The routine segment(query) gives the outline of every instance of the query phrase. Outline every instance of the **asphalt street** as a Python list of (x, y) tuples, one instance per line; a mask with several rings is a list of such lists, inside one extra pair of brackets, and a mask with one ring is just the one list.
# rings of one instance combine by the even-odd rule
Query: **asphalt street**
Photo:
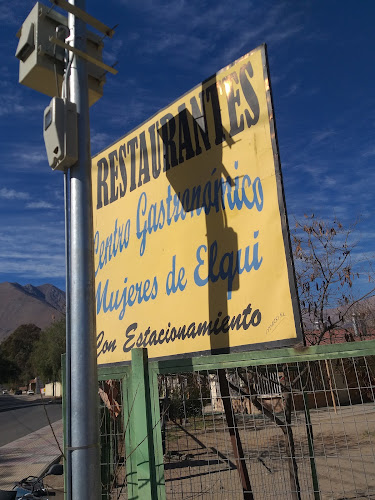
[(61, 403), (50, 403), (48, 398), (44, 399), (45, 405), (42, 404), (40, 396), (30, 396), (24, 395), (20, 396), (6, 395), (0, 394), (0, 447), (17, 439), (48, 425), (48, 417), (52, 423), (62, 418), (62, 407)]
[[(27, 395), (25, 394), (21, 395), (5, 394), (0, 394), (0, 412), (9, 410), (10, 409), (18, 407), (24, 407), (28, 406), (32, 404), (40, 404), (41, 400), (40, 396), (36, 395)], [(47, 397), (45, 401), (50, 401)]]

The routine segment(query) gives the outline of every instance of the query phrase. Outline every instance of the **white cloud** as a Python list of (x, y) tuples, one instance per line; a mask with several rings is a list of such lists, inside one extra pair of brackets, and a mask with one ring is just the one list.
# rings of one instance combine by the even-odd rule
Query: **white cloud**
[(11, 24), (15, 24), (17, 20), (17, 18), (15, 14), (15, 7), (9, 2), (3, 2), (3, 3), (0, 7), (0, 20), (2, 23)]
[(43, 255), (41, 254), (36, 258), (25, 258), (25, 256), (17, 258), (10, 256), (4, 259), (0, 256), (0, 273), (14, 274), (16, 276), (24, 278), (31, 279), (58, 278), (63, 279), (65, 276), (65, 262), (64, 255), (51, 255), (47, 254)]
[(31, 163), (35, 164), (36, 163), (47, 162), (47, 155), (45, 149), (39, 148), (34, 148), (30, 150), (30, 149), (26, 147), (26, 151), (24, 152), (18, 153), (14, 156), (16, 156), (18, 161), (27, 163)]
[[(3, 1), (0, 6), (0, 20), (3, 24), (21, 26), (24, 20), (33, 7), (35, 3), (33, 0), (12, 0), (11, 2), (7, 2)], [(24, 16), (24, 18), (21, 17)]]
[(30, 196), (28, 193), (14, 190), (14, 189), (1, 188), (0, 191), (0, 199), (13, 200), (25, 200), (30, 198)]
[(37, 141), (38, 145), (30, 144), (24, 141), (21, 146), (16, 138), (12, 144), (7, 143), (9, 147), (8, 151), (4, 151), (2, 160), (4, 169), (14, 172), (16, 170), (18, 173), (22, 171), (27, 172), (31, 170), (35, 171), (35, 167), (40, 165), (47, 173), (49, 170), (47, 155), (43, 143), (43, 138), (41, 138)]
[[(187, 35), (175, 32), (167, 33), (163, 31), (159, 31), (155, 37), (155, 43), (148, 45), (144, 45), (140, 51), (141, 54), (150, 55), (168, 53), (168, 58), (181, 63), (183, 57), (184, 65), (189, 61), (199, 61), (204, 53), (210, 50), (212, 44), (210, 40), (205, 40), (198, 34), (191, 34)], [(185, 48), (189, 47), (188, 52)]]
[(336, 186), (337, 184), (337, 178), (327, 175), (325, 176), (324, 177), (322, 183), (326, 188), (332, 188)]
[(316, 132), (313, 136), (312, 140), (314, 143), (318, 143), (330, 138), (336, 134), (336, 131), (332, 129), (328, 129), (328, 130)]
[(289, 89), (286, 93), (284, 97), (290, 97), (290, 96), (295, 94), (299, 88), (300, 87), (300, 83), (296, 82), (292, 84)]
[[(111, 119), (112, 123), (121, 126), (121, 131), (116, 138), (115, 134), (108, 144), (110, 144), (120, 137), (134, 125), (138, 125), (151, 116), (165, 105), (167, 103), (164, 103), (158, 106), (158, 101), (151, 103), (152, 95), (147, 96), (142, 99), (136, 99), (125, 105), (111, 105), (111, 107), (107, 107), (108, 111), (113, 111), (111, 114)], [(142, 88), (137, 91), (142, 94)]]
[(146, 1), (134, 3), (131, 8), (140, 11), (140, 15), (145, 19), (139, 39), (149, 40), (149, 44), (135, 43), (134, 34), (129, 33), (124, 50), (129, 46), (141, 54), (159, 57), (164, 53), (174, 64), (176, 69), (182, 65), (186, 69), (194, 63), (202, 63), (203, 58), (209, 62), (204, 65), (207, 76), (264, 42), (280, 45), (302, 31), (303, 26), (300, 21), (300, 10), (294, 9), (292, 15), (287, 4), (283, 2), (270, 5), (258, 5), (246, 0), (237, 0), (235, 8), (229, 3), (186, 2), (182, 1), (173, 3), (161, 1)]
[(91, 151), (93, 155), (107, 146), (114, 142), (114, 138), (110, 135), (106, 133), (94, 132), (92, 130), (91, 135)]
[(107, 64), (112, 65), (117, 62), (117, 61), (121, 54), (120, 53), (123, 46), (123, 41), (118, 39), (114, 39), (114, 40), (107, 41), (106, 44), (105, 48), (103, 51), (103, 61)]
[(225, 57), (230, 61), (241, 52), (253, 49), (261, 43), (275, 44), (276, 46), (297, 34), (304, 28), (298, 21), (299, 16), (298, 12), (292, 15), (285, 12), (285, 3), (280, 3), (272, 7), (265, 15), (263, 7), (258, 9), (250, 7), (249, 17), (250, 15), (252, 20), (250, 25), (247, 18), (242, 16), (240, 20), (236, 14), (231, 19), (231, 41), (225, 51)]
[(64, 247), (65, 236), (63, 223), (54, 221), (49, 223), (44, 222), (35, 222), (35, 216), (31, 217), (24, 216), (23, 223), (15, 223), (1, 224), (0, 235), (0, 281), (2, 273), (3, 275), (13, 274), (17, 280), (23, 278), (27, 279), (58, 278), (63, 279), (65, 275), (65, 264)]
[(277, 30), (272, 33), (268, 34), (267, 39), (268, 43), (273, 42), (280, 42), (290, 38), (299, 33), (302, 31), (303, 27), (302, 25), (297, 25), (295, 26), (291, 26), (287, 29)]
[(7, 92), (3, 92), (0, 96), (0, 116), (12, 115), (19, 114), (28, 114), (38, 112), (40, 112), (41, 121), (42, 119), (42, 114), (44, 109), (42, 101), (36, 94), (37, 99), (29, 99), (22, 93), (21, 89), (14, 86), (7, 87)]
[(362, 152), (361, 156), (365, 158), (367, 158), (375, 156), (375, 147), (371, 147), (366, 150)]
[(31, 209), (51, 209), (55, 208), (53, 204), (43, 201), (38, 201), (36, 202), (31, 202), (26, 205), (26, 208)]

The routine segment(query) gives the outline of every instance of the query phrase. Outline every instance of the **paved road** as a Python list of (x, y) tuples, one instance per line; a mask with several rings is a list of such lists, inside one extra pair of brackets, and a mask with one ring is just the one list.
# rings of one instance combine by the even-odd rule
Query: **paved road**
[(23, 395), (22, 396), (0, 395), (0, 446), (7, 444), (19, 438), (27, 435), (47, 425), (48, 421), (45, 410), (49, 418), (52, 423), (62, 418), (62, 408), (61, 404), (46, 404), (44, 408), (40, 401), (40, 397), (36, 397)]
[[(26, 395), (28, 394), (19, 395), (5, 394), (7, 395), (0, 394), (0, 412), (6, 411), (12, 408), (29, 406), (32, 404), (41, 404), (41, 399), (40, 395)], [(45, 402), (49, 402), (51, 398), (45, 398)]]

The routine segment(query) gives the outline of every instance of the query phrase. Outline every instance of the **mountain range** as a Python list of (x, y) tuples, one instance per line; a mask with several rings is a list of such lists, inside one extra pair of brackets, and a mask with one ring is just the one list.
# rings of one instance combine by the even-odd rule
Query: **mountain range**
[(22, 285), (15, 283), (4, 282), (0, 284), (0, 342), (5, 340), (19, 325), (33, 323), (42, 329), (47, 327), (54, 321), (61, 319), (65, 313), (65, 292), (50, 284), (45, 284), (38, 286), (34, 286), (30, 284)]
[[(15, 283), (4, 282), (0, 284), (0, 342), (4, 341), (19, 325), (32, 323), (43, 329), (49, 326), (53, 321), (57, 321), (65, 315), (66, 305), (65, 292), (51, 284), (45, 284), (38, 286), (34, 286), (30, 284), (22, 285)], [(366, 316), (368, 320), (374, 317), (375, 305), (375, 295), (361, 302), (362, 315)], [(332, 322), (337, 322), (340, 308), (326, 310), (325, 317), (330, 316)], [(352, 312), (358, 312), (355, 308), (350, 310), (350, 314), (345, 317), (345, 321), (351, 328), (352, 324)], [(313, 330), (315, 325), (305, 317), (305, 328)], [(373, 318), (369, 324), (373, 329)], [(342, 312), (347, 308), (341, 309)]]

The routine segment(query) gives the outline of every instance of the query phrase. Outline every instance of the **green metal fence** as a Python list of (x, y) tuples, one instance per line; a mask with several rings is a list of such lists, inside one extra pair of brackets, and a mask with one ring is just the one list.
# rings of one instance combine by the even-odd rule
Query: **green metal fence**
[(103, 499), (291, 499), (334, 499), (375, 498), (375, 342), (367, 341), (299, 349), (279, 349), (237, 354), (155, 362), (147, 362), (145, 349), (134, 349), (131, 365), (99, 369)]

